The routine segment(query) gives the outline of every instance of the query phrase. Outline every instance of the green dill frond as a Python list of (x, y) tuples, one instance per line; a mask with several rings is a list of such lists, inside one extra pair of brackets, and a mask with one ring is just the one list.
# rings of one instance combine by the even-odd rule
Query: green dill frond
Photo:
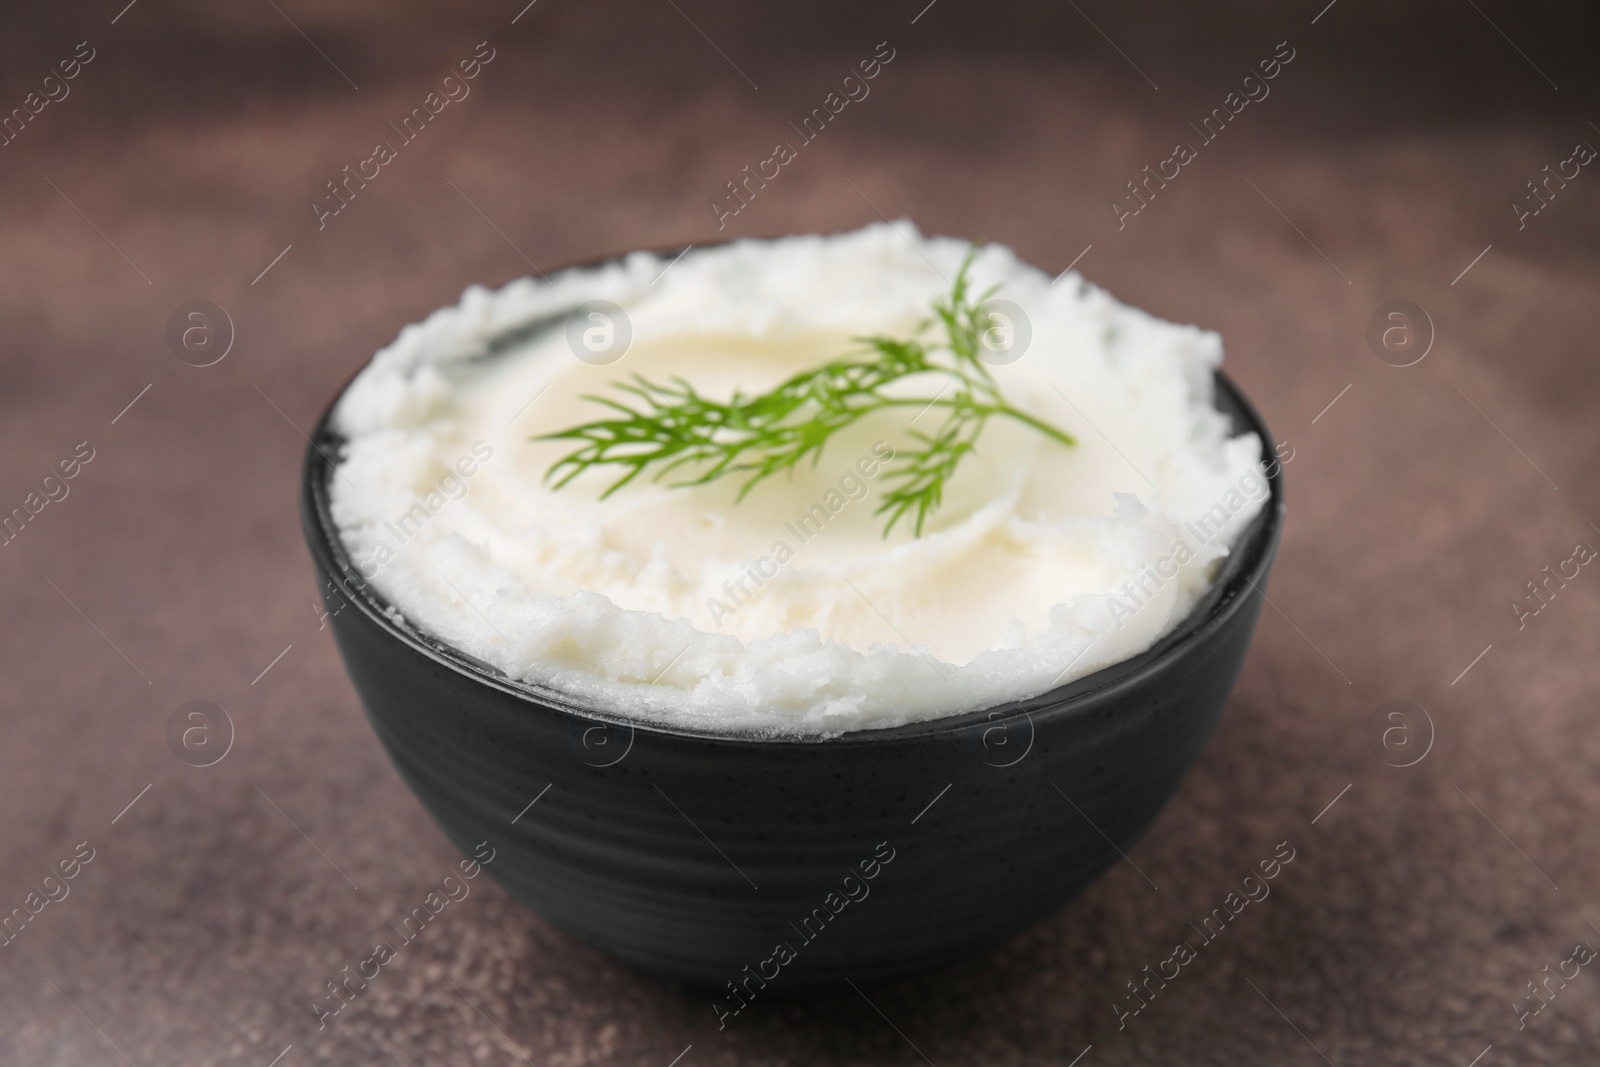
[[(857, 339), (861, 348), (793, 376), (763, 394), (749, 396), (737, 391), (724, 402), (704, 396), (680, 376), (659, 383), (637, 375), (612, 387), (629, 399), (588, 395), (584, 398), (611, 410), (609, 416), (537, 438), (577, 442), (578, 448), (554, 463), (544, 476), (558, 490), (588, 470), (609, 466), (621, 472), (600, 496), (604, 499), (642, 475), (676, 488), (703, 485), (733, 473), (744, 478), (736, 499), (742, 500), (759, 482), (809, 461), (814, 467), (831, 437), (862, 418), (892, 407), (942, 410), (943, 422), (933, 433), (909, 432), (918, 445), (898, 452), (895, 465), (884, 474), (888, 487), (875, 514), (887, 514), (885, 538), (902, 518), (910, 518), (916, 537), (942, 502), (944, 488), (974, 445), (991, 415), (1017, 420), (1069, 447), (1076, 442), (1069, 434), (1006, 403), (981, 356), (986, 304), (998, 287), (972, 300), (968, 275), (976, 250), (967, 255), (948, 293), (933, 302), (933, 313), (908, 340), (879, 335)], [(905, 378), (932, 373), (949, 379), (932, 397), (889, 396), (886, 387)], [(931, 342), (924, 339), (937, 323), (944, 336)]]

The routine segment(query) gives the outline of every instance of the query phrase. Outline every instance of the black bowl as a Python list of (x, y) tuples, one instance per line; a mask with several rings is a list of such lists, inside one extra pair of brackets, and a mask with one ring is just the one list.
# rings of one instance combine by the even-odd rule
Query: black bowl
[[(520, 682), (412, 627), (360, 578), (338, 536), (327, 507), (330, 460), (342, 445), (324, 414), (305, 457), (302, 521), (338, 646), (373, 726), (398, 771), (450, 839), (467, 854), (486, 841), (494, 853), (486, 869), (510, 893), (559, 928), (650, 974), (709, 989), (719, 1016), (752, 999), (891, 979), (947, 964), (993, 946), (1053, 914), (1135, 845), (1214, 731), (1246, 652), (1283, 522), (1281, 472), (1273, 470), (1270, 499), (1225, 562), (1209, 596), (1177, 629), (1143, 654), (1032, 699), (921, 723), (812, 741), (718, 736), (647, 724), (578, 705), (559, 692)], [(1219, 373), (1217, 401), (1239, 431), (1254, 431), (1270, 450), (1273, 437), (1244, 396)]]

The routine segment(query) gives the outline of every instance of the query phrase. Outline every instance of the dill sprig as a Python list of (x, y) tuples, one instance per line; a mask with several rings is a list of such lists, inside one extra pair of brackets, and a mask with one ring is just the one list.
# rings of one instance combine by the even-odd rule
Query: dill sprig
[[(578, 441), (581, 446), (552, 465), (545, 476), (558, 490), (589, 469), (605, 466), (620, 467), (622, 474), (600, 495), (603, 500), (649, 470), (654, 482), (681, 471), (673, 487), (699, 486), (736, 472), (745, 480), (735, 499), (741, 500), (761, 481), (810, 459), (814, 467), (831, 436), (869, 414), (904, 407), (942, 411), (943, 421), (933, 432), (907, 431), (917, 445), (896, 451), (895, 465), (883, 474), (887, 488), (875, 514), (888, 514), (883, 536), (909, 515), (916, 537), (942, 501), (944, 489), (993, 416), (1015, 419), (1068, 447), (1076, 443), (1071, 435), (1007, 403), (980, 355), (984, 330), (989, 328), (985, 306), (999, 286), (973, 298), (967, 275), (976, 251), (966, 257), (948, 294), (933, 301), (933, 316), (919, 323), (910, 340), (880, 335), (856, 339), (863, 347), (793, 376), (765, 393), (750, 396), (738, 391), (725, 401), (705, 396), (681, 376), (659, 383), (640, 376), (612, 384), (638, 406), (610, 397), (586, 395), (586, 399), (612, 409), (613, 415), (536, 439)], [(942, 375), (946, 383), (931, 397), (889, 396), (883, 391), (894, 382), (920, 375)], [(938, 325), (943, 335), (924, 340)]]

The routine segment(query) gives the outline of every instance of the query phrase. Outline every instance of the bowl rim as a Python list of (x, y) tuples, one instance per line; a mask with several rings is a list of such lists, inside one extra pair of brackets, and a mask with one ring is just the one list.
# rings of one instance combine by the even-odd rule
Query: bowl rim
[[(544, 711), (565, 714), (594, 725), (622, 727), (635, 732), (733, 745), (808, 747), (848, 744), (887, 744), (1003, 726), (1047, 712), (1051, 718), (1069, 718), (1140, 684), (1217, 631), (1239, 610), (1249, 590), (1266, 599), (1262, 586), (1276, 554), (1285, 514), (1282, 462), (1266, 479), (1270, 496), (1225, 558), (1208, 592), (1181, 621), (1147, 650), (1034, 696), (893, 726), (853, 729), (834, 735), (714, 731), (615, 713), (549, 686), (521, 681), (408, 623), (395, 622), (404, 612), (381, 595), (352, 563), (331, 514), (328, 486), (343, 437), (330, 428), (334, 410), (375, 353), (349, 376), (332, 397), (309, 436), (302, 469), (300, 504), (303, 529), (313, 560), (337, 588), (345, 607), (353, 605), (384, 634), (436, 665)], [(1216, 409), (1231, 419), (1233, 434), (1254, 432), (1263, 443), (1263, 466), (1274, 439), (1261, 415), (1240, 388), (1219, 368), (1214, 371)], [(561, 270), (596, 268), (621, 256), (575, 263)]]

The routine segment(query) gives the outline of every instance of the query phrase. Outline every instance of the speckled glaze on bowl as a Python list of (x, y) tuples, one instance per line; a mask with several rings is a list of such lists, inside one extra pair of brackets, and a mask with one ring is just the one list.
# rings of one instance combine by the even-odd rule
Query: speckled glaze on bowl
[[(882, 981), (944, 965), (998, 944), (1059, 910), (1140, 839), (1214, 730), (1250, 642), (1283, 520), (1281, 471), (1270, 479), (1271, 497), (1225, 564), (1209, 597), (1179, 627), (1146, 653), (1029, 700), (917, 724), (809, 741), (712, 736), (643, 723), (576, 705), (558, 692), (519, 682), (413, 628), (359, 577), (327, 510), (330, 461), (341, 445), (324, 414), (307, 452), (302, 495), (303, 526), (338, 646), (373, 727), (400, 774), (450, 839), (467, 854), (485, 840), (497, 851), (487, 871), (514, 896), (557, 927), (648, 973), (712, 990), (725, 1011), (739, 1006), (734, 994), (763, 998)], [(1218, 374), (1218, 404), (1240, 431), (1255, 431), (1271, 452), (1272, 435), (1238, 389)]]

